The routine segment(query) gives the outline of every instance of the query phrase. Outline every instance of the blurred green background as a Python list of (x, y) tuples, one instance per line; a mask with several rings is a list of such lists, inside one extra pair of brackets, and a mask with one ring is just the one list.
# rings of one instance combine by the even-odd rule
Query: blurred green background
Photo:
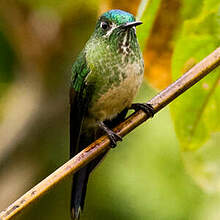
[[(173, 0), (169, 1), (163, 0), (144, 1), (136, 0), (131, 2), (127, 0), (90, 0), (86, 1), (78, 0), (1, 0), (0, 9), (0, 210), (4, 209), (17, 198), (68, 160), (69, 145), (68, 120), (68, 95), (71, 66), (76, 56), (93, 31), (97, 17), (103, 12), (110, 9), (117, 8), (137, 14), (144, 24), (138, 33), (145, 60), (145, 72), (146, 80), (142, 86), (136, 101), (145, 101), (154, 96), (157, 92), (171, 83), (172, 78), (177, 78), (175, 64), (171, 62), (175, 50), (175, 59), (178, 63), (178, 48), (182, 51), (181, 44), (184, 34), (189, 35), (185, 23), (207, 11), (216, 13), (219, 20), (216, 24), (220, 24), (220, 10), (208, 5), (216, 5), (218, 1), (210, 0)], [(165, 108), (153, 118), (124, 138), (123, 142), (116, 148), (109, 153), (104, 161), (92, 174), (88, 186), (85, 208), (81, 220), (100, 220), (104, 219), (119, 220), (137, 219), (150, 220), (215, 220), (220, 219), (220, 198), (218, 192), (220, 182), (219, 157), (220, 153), (219, 146), (220, 142), (219, 133), (206, 142), (204, 147), (195, 152), (182, 152), (174, 127), (180, 129), (171, 118), (169, 108)], [(70, 219), (69, 208), (71, 181), (71, 177), (68, 177), (45, 195), (18, 215), (14, 219), (29, 220)], [(185, 70), (194, 64), (195, 60), (180, 68)], [(210, 32), (206, 31), (206, 36), (213, 36), (211, 31), (216, 28), (210, 28)], [(215, 25), (215, 20), (211, 19), (207, 26)], [(219, 40), (213, 47), (208, 49), (208, 53), (219, 44)], [(200, 33), (198, 27), (195, 32), (190, 29), (193, 34)], [(206, 160), (211, 161), (211, 167), (206, 164)], [(214, 32), (220, 41), (219, 33)]]

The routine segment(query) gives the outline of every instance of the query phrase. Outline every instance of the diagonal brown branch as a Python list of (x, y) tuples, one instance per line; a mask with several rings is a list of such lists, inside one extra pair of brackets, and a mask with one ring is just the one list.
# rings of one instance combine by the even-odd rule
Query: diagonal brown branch
[[(100, 154), (105, 151), (109, 148), (110, 141), (107, 136), (102, 136), (66, 163), (34, 187), (13, 203), (5, 210), (0, 213), (0, 220), (5, 220), (9, 219), (29, 205), (34, 201), (67, 176), (75, 172), (92, 160)], [(176, 81), (149, 101), (148, 103), (152, 104), (156, 112), (157, 112), (163, 108), (171, 102), (177, 97), (188, 89), (204, 77), (215, 68), (220, 64), (220, 47), (213, 52), (196, 65)], [(134, 129), (149, 118), (143, 111), (138, 111), (130, 116), (130, 117), (116, 127), (114, 130), (118, 135), (124, 136)]]

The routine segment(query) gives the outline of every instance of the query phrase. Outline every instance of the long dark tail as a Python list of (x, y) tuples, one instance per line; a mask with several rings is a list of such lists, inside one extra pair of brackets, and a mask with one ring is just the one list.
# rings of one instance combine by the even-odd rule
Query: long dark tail
[[(81, 210), (83, 209), (84, 205), (85, 198), (88, 180), (90, 172), (90, 166), (89, 164), (82, 168), (73, 175), (73, 180), (71, 198), (71, 215), (73, 220), (75, 220), (79, 219)], [(80, 135), (79, 144), (79, 150), (81, 150), (92, 142), (94, 138), (92, 134), (89, 135), (84, 133)]]
[(89, 177), (88, 166), (81, 168), (77, 173), (74, 174), (72, 187), (71, 202), (71, 215), (73, 220), (78, 220), (80, 216), (81, 210), (83, 209), (84, 205), (88, 180)]
[[(83, 209), (85, 200), (87, 185), (89, 177), (89, 176), (92, 171), (97, 165), (101, 161), (108, 151), (106, 151), (100, 155), (92, 161), (89, 164), (82, 168), (73, 175), (72, 193), (71, 196), (71, 216), (73, 220), (78, 220), (80, 216), (80, 214)], [(71, 146), (74, 146), (75, 143), (78, 146), (76, 151), (73, 151), (73, 148), (71, 148), (70, 153), (70, 157), (72, 157), (77, 153), (82, 150), (100, 136), (103, 135), (103, 131), (99, 130), (95, 130), (97, 131), (88, 131), (79, 135), (79, 138), (77, 138), (77, 135), (71, 135)], [(112, 128), (122, 120), (125, 116), (128, 110), (126, 109), (120, 113), (117, 117), (110, 121), (105, 122), (109, 128)], [(72, 128), (71, 130), (71, 134), (76, 134), (78, 130), (73, 130), (76, 128)]]
[[(71, 215), (73, 220), (78, 220), (80, 216), (81, 211), (83, 210), (85, 199), (87, 187), (89, 176), (92, 171), (101, 160), (107, 152), (108, 151), (106, 151), (91, 162), (89, 164), (82, 168), (77, 172), (73, 175), (72, 193), (71, 196)], [(83, 146), (84, 147), (80, 147), (82, 149), (87, 146), (95, 140), (96, 136), (95, 134), (90, 134), (88, 137), (88, 133), (80, 135), (80, 137), (79, 146)]]

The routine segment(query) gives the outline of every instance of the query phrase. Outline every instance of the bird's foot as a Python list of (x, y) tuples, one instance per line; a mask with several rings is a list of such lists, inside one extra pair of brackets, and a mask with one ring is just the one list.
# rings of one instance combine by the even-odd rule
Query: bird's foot
[(151, 117), (153, 117), (155, 113), (155, 111), (152, 105), (148, 103), (134, 103), (134, 105), (133, 103), (129, 109), (134, 109), (136, 111), (141, 110), (145, 112), (145, 113)]
[(122, 141), (122, 137), (121, 136), (117, 134), (106, 126), (104, 123), (105, 122), (100, 122), (98, 123), (100, 128), (105, 131), (110, 140), (111, 143), (110, 144), (112, 148), (115, 148), (117, 144), (117, 141)]

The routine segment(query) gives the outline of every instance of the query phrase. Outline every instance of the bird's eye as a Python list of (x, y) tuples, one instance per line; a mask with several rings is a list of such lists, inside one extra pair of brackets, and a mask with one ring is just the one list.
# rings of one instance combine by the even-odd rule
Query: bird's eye
[(103, 30), (107, 30), (109, 28), (109, 24), (107, 22), (103, 22), (101, 23), (101, 27)]

